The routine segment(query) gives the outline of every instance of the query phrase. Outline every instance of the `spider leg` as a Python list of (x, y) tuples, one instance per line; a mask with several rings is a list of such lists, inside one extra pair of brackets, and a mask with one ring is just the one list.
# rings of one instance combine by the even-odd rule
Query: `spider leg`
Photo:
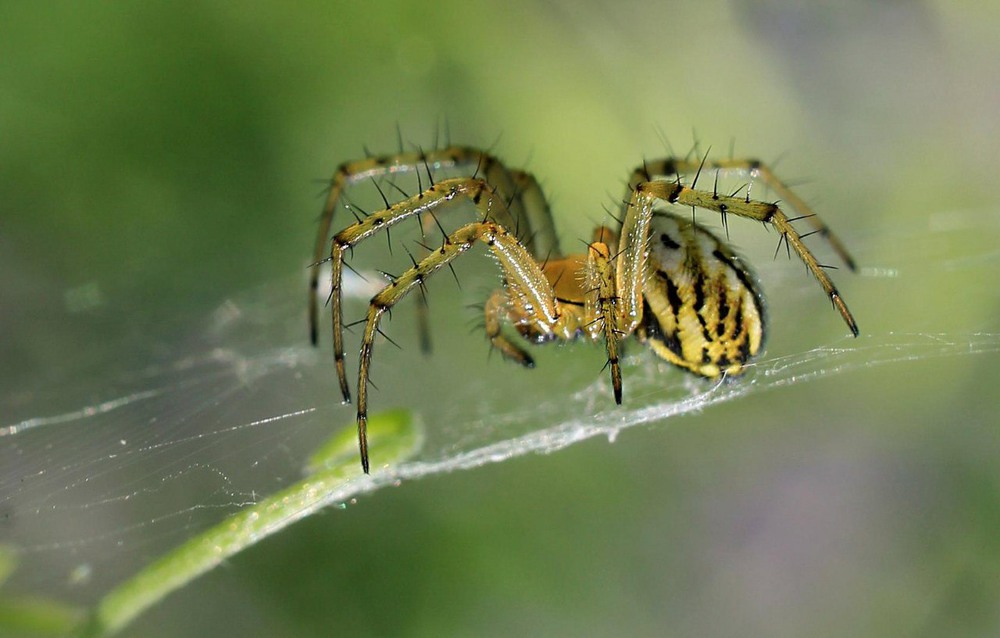
[[(468, 223), (451, 234), (442, 246), (391, 282), (372, 298), (367, 314), (360, 352), (358, 384), (357, 423), (362, 467), (365, 473), (369, 472), (367, 437), (368, 380), (373, 346), (381, 317), (415, 287), (420, 285), (428, 277), (479, 241), (486, 243), (497, 259), (508, 281), (508, 290), (524, 304), (530, 304), (536, 314), (532, 315), (533, 325), (540, 331), (551, 330), (559, 321), (558, 305), (544, 274), (525, 247), (503, 227), (492, 221)], [(471, 180), (471, 184), (481, 184), (480, 180)]]
[(557, 258), (561, 256), (558, 237), (550, 207), (536, 178), (529, 172), (512, 169), (511, 174), (516, 190), (523, 203), (523, 220), (527, 223), (527, 227), (519, 230), (519, 237), (538, 262), (547, 258)]
[[(850, 270), (856, 271), (856, 263), (842, 242), (802, 198), (777, 177), (768, 165), (758, 159), (744, 158), (735, 158), (712, 160), (707, 159), (670, 157), (647, 162), (633, 170), (629, 182), (629, 192), (626, 197), (630, 196), (633, 189), (640, 183), (660, 179), (679, 177), (683, 175), (709, 171), (741, 171), (749, 174), (751, 178), (758, 177), (795, 211), (797, 217), (812, 227), (812, 231), (824, 237), (838, 256)], [(734, 211), (727, 209), (723, 214)]]
[(485, 323), (485, 330), (492, 346), (499, 351), (504, 358), (515, 362), (525, 367), (533, 368), (535, 363), (532, 357), (522, 348), (505, 336), (502, 331), (502, 319), (509, 314), (509, 298), (504, 289), (497, 289), (491, 294), (484, 307)]
[(599, 322), (606, 345), (607, 357), (607, 365), (610, 369), (613, 392), (617, 404), (622, 404), (622, 378), (619, 360), (619, 345), (621, 333), (618, 329), (616, 282), (613, 261), (607, 244), (600, 241), (596, 241), (588, 245), (586, 275), (588, 284), (587, 317), (594, 317), (593, 322)]
[[(519, 170), (508, 170), (497, 160), (490, 158), (486, 164), (476, 168), (488, 176), (492, 173), (499, 172), (493, 179), (487, 177), (487, 181), (493, 184), (513, 184), (497, 190), (502, 193), (508, 188), (514, 188), (505, 204), (513, 219), (515, 234), (536, 260), (560, 256), (558, 240), (550, 208), (538, 183), (532, 174)], [(416, 304), (417, 325), (422, 351), (429, 354), (431, 348), (429, 314), (426, 297), (421, 295)], [(432, 213), (425, 213), (421, 219), (421, 232), (424, 237), (433, 232), (436, 225), (447, 236)], [(499, 349), (503, 352), (516, 350), (516, 346), (509, 344)], [(426, 257), (430, 252), (429, 248), (421, 246), (421, 257)], [(522, 351), (517, 360), (531, 360), (530, 356)], [(502, 336), (493, 344), (499, 347), (499, 342), (507, 340)]]
[(372, 213), (360, 221), (348, 227), (335, 235), (330, 244), (331, 280), (331, 295), (330, 299), (333, 339), (334, 359), (341, 393), (345, 403), (351, 401), (346, 376), (343, 341), (342, 294), (342, 280), (344, 260), (344, 253), (371, 236), (415, 215), (431, 214), (435, 209), (446, 208), (463, 199), (471, 199), (485, 219), (491, 216), (509, 217), (498, 198), (496, 189), (481, 179), (465, 178), (455, 178), (440, 181), (421, 193), (391, 205), (386, 209)]
[(433, 170), (456, 169), (476, 170), (476, 177), (482, 177), (510, 200), (508, 206), (510, 218), (503, 221), (513, 228), (518, 226), (516, 220), (522, 220), (530, 236), (539, 235), (527, 244), (536, 256), (558, 250), (549, 210), (535, 177), (522, 171), (512, 171), (495, 157), (483, 151), (467, 147), (449, 146), (431, 151), (416, 151), (369, 157), (365, 159), (341, 164), (331, 178), (329, 191), (319, 221), (315, 243), (313, 263), (310, 269), (309, 300), (310, 339), (314, 345), (318, 342), (319, 286), (320, 264), (324, 259), (334, 214), (347, 189), (357, 183), (391, 174)]
[[(633, 281), (634, 271), (643, 272), (646, 257), (641, 248), (645, 246), (654, 203), (658, 200), (749, 218), (772, 225), (813, 274), (855, 337), (859, 334), (858, 327), (845, 302), (822, 266), (805, 244), (787, 216), (778, 205), (688, 188), (675, 182), (655, 180), (637, 184), (630, 197), (620, 245), (617, 278), (619, 295), (625, 300), (625, 306), (631, 310), (633, 304), (640, 304), (637, 315), (641, 320), (641, 279), (637, 282)], [(630, 332), (637, 324), (627, 323)]]
[[(416, 308), (417, 330), (422, 352), (426, 355), (430, 354), (432, 348), (430, 332), (429, 309), (426, 294), (422, 294), (417, 299)], [(433, 213), (425, 213), (420, 220), (422, 238), (426, 239), (428, 233), (432, 232), (437, 223)], [(426, 244), (420, 243), (420, 259), (425, 257), (432, 251)]]

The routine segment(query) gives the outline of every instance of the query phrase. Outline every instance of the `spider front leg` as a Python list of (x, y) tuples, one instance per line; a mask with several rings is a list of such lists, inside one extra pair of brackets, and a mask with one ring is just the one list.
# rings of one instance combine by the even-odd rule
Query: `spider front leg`
[(506, 202), (505, 210), (497, 212), (508, 217), (498, 219), (515, 230), (519, 229), (519, 221), (523, 221), (523, 229), (528, 235), (525, 244), (537, 255), (559, 254), (558, 243), (548, 205), (538, 183), (530, 173), (509, 169), (497, 158), (483, 151), (468, 147), (450, 146), (425, 152), (420, 150), (372, 157), (340, 165), (330, 180), (330, 187), (319, 222), (316, 238), (313, 264), (310, 269), (309, 294), (309, 325), (311, 342), (315, 345), (318, 341), (318, 295), (320, 266), (327, 248), (334, 214), (346, 191), (352, 186), (368, 179), (375, 180), (399, 173), (414, 173), (422, 185), (421, 170), (425, 173), (429, 185), (434, 186), (431, 171), (449, 169), (475, 171), (475, 175), (492, 184)]
[[(506, 169), (480, 151), (462, 147), (451, 147), (443, 149), (426, 152), (421, 151), (403, 152), (402, 147), (397, 154), (375, 156), (343, 163), (338, 167), (330, 181), (330, 188), (319, 221), (316, 238), (313, 264), (310, 269), (309, 325), (311, 342), (315, 345), (318, 341), (318, 317), (319, 313), (317, 293), (320, 272), (319, 267), (327, 247), (334, 214), (346, 191), (352, 186), (368, 179), (374, 180), (399, 173), (415, 172), (419, 175), (421, 168), (426, 169), (429, 177), (429, 167), (450, 168), (465, 164), (485, 163), (490, 166), (495, 163), (499, 165), (498, 171), (506, 173)], [(509, 176), (505, 181), (510, 182)]]
[[(800, 197), (779, 178), (767, 164), (758, 159), (736, 158), (709, 160), (707, 155), (701, 160), (695, 159), (672, 157), (646, 162), (634, 170), (629, 180), (629, 192), (626, 197), (630, 196), (633, 189), (641, 183), (673, 177), (683, 175), (695, 175), (695, 182), (703, 171), (739, 171), (748, 173), (751, 179), (758, 177), (797, 213), (798, 217), (814, 229), (808, 234), (816, 233), (825, 238), (838, 256), (852, 272), (856, 270), (856, 263), (842, 242), (804, 200)], [(723, 225), (726, 223), (725, 214), (731, 211), (723, 210)], [(748, 201), (751, 182), (747, 187), (747, 197), (744, 202)], [(713, 190), (713, 195), (718, 195), (717, 186)]]
[(342, 284), (344, 253), (371, 236), (396, 224), (411, 216), (422, 216), (466, 198), (470, 200), (485, 218), (494, 215), (504, 218), (510, 216), (499, 199), (496, 189), (482, 179), (474, 178), (455, 178), (442, 181), (414, 196), (396, 203), (385, 209), (372, 214), (335, 235), (331, 243), (329, 260), (331, 264), (331, 295), (330, 299), (334, 348), (334, 357), (340, 390), (345, 403), (350, 402), (350, 393), (346, 376), (343, 341)]
[(368, 380), (374, 343), (381, 317), (415, 287), (421, 285), (426, 278), (467, 250), (478, 241), (486, 243), (500, 264), (508, 283), (508, 294), (518, 303), (531, 307), (533, 314), (533, 328), (541, 333), (552, 333), (560, 323), (559, 305), (544, 274), (526, 248), (502, 226), (492, 221), (470, 223), (460, 228), (446, 238), (442, 246), (391, 282), (372, 298), (366, 317), (359, 362), (357, 424), (362, 467), (365, 473), (369, 473), (369, 463), (367, 437)]
[[(626, 261), (628, 266), (636, 258), (632, 256), (642, 252), (637, 248), (638, 244), (645, 244), (655, 200), (712, 210), (724, 215), (729, 213), (759, 221), (773, 226), (787, 245), (791, 247), (818, 281), (854, 336), (858, 336), (859, 332), (857, 324), (837, 289), (780, 207), (774, 204), (721, 195), (716, 193), (692, 189), (673, 182), (656, 180), (637, 184), (632, 192), (621, 237), (619, 267)], [(629, 289), (630, 303), (635, 303), (635, 291)], [(645, 255), (640, 253), (639, 257), (645, 268)], [(619, 274), (619, 286), (623, 285)]]
[[(506, 199), (505, 208), (509, 210), (514, 223), (513, 230), (518, 239), (537, 260), (547, 260), (560, 257), (559, 244), (550, 208), (535, 177), (530, 173), (515, 169), (505, 170), (503, 177), (509, 177), (513, 190)], [(487, 329), (492, 344), (507, 357), (527, 367), (533, 367), (533, 360), (529, 355), (504, 337), (499, 330), (501, 307), (506, 305), (507, 297), (499, 290), (485, 305)], [(428, 355), (431, 351), (429, 313), (426, 296), (422, 294), (417, 300), (417, 328), (423, 352)], [(426, 237), (438, 225), (433, 213), (424, 213), (420, 223), (422, 237)], [(432, 251), (422, 244), (419, 254), (422, 259)], [(492, 160), (485, 168), (488, 175), (495, 165), (500, 166), (499, 161)], [(497, 183), (487, 179), (492, 185)], [(505, 192), (499, 187), (498, 192)]]
[[(620, 405), (622, 401), (622, 378), (619, 357), (619, 341), (623, 331), (619, 328), (618, 305), (619, 298), (616, 289), (614, 264), (607, 245), (599, 240), (588, 245), (586, 275), (588, 291), (585, 315), (590, 319), (589, 325), (596, 331), (598, 324), (606, 344), (607, 360), (606, 367), (610, 368), (613, 392), (616, 403)], [(602, 239), (605, 234), (600, 227), (594, 234)]]

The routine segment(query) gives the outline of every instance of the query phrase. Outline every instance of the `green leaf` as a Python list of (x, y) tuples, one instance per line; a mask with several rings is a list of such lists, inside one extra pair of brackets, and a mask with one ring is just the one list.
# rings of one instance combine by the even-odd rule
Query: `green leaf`
[[(339, 495), (366, 491), (353, 483), (361, 480), (375, 486), (377, 477), (366, 477), (361, 471), (353, 428), (343, 428), (311, 457), (306, 469), (307, 475), (303, 480), (241, 511), (170, 552), (106, 595), (99, 604), (85, 631), (84, 636), (106, 636), (119, 631), (143, 612), (169, 594), (255, 543), (324, 507), (342, 500)], [(385, 464), (397, 465), (416, 451), (422, 438), (417, 420), (408, 411), (398, 410), (371, 415), (368, 425), (371, 451)]]

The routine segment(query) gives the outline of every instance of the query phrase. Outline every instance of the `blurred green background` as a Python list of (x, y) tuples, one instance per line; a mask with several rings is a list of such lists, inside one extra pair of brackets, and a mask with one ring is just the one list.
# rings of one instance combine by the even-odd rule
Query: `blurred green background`
[[(792, 270), (772, 302), (771, 355), (801, 352), (819, 344), (859, 348), (854, 371), (759, 394), (657, 427), (632, 429), (611, 445), (599, 439), (560, 452), (417, 481), (299, 523), (168, 598), (126, 631), (135, 636), (407, 635), (976, 636), (1000, 634), (1000, 421), (996, 413), (1000, 208), (995, 186), (1000, 90), (994, 80), (1000, 55), (1000, 6), (949, 2), (625, 2), (2, 3), (0, 11), (0, 393), (4, 424), (102, 396), (106, 370), (140, 367), (151, 350), (168, 357), (223, 300), (267, 282), (300, 277), (309, 258), (323, 181), (341, 161), (395, 148), (397, 123), (408, 140), (427, 145), (445, 117), (456, 142), (495, 147), (511, 164), (527, 163), (546, 187), (565, 238), (584, 237), (633, 165), (664, 152), (655, 128), (686, 149), (695, 130), (703, 144), (781, 161), (780, 174), (810, 179), (803, 189), (864, 265), (861, 274), (833, 273), (863, 330), (859, 342), (842, 339), (843, 326), (796, 264), (769, 263), (771, 247), (749, 255), (767, 274)], [(909, 353), (905, 344), (934, 338), (960, 345), (976, 333), (993, 345), (985, 354), (931, 358)], [(864, 368), (864, 348), (901, 335), (899, 362)], [(453, 380), (483, 370), (485, 356), (451, 353)], [(559, 371), (542, 362), (525, 382), (559, 391)], [(434, 307), (461, 303), (453, 287), (440, 286)], [(0, 526), (1, 541), (19, 513), (7, 511)], [(139, 351), (107, 347), (137, 341), (154, 345)], [(76, 597), (90, 603), (103, 592), (82, 590)]]

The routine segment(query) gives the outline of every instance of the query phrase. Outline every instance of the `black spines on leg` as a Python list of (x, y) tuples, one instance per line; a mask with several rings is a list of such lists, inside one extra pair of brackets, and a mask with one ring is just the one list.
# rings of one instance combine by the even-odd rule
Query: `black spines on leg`
[(449, 242), (449, 238), (448, 234), (443, 227), (436, 215), (433, 211), (428, 211), (436, 225), (438, 227), (444, 238), (444, 245), (447, 245)]
[[(718, 211), (720, 215), (722, 225), (725, 229), (727, 240), (731, 238), (730, 237), (727, 214), (728, 212), (728, 206), (722, 202), (718, 207)], [(720, 171), (717, 167), (715, 174), (715, 177), (713, 187), (713, 200), (719, 200), (718, 185)]]
[[(357, 223), (362, 223), (363, 218), (370, 216), (366, 211), (349, 200), (348, 201), (345, 197), (344, 208), (348, 210), (356, 220)], [(363, 216), (359, 215), (358, 212), (360, 212)]]
[(459, 280), (456, 272), (451, 262), (448, 262), (448, 266), (452, 274), (458, 288), (461, 289), (461, 284)]
[(342, 260), (343, 267), (345, 267), (361, 279), (367, 282), (367, 278), (357, 270), (349, 264), (346, 260)]
[(404, 349), (395, 341), (391, 338), (385, 333), (384, 333), (380, 327), (376, 329), (378, 334), (380, 335), (387, 341), (398, 348), (400, 350)]
[(418, 268), (418, 263), (410, 251), (404, 247), (404, 249), (406, 252), (410, 260), (413, 267), (414, 268)]
[[(424, 192), (424, 188), (423, 186), (418, 163), (418, 164), (415, 171), (418, 183), (418, 197), (422, 197)], [(418, 155), (418, 162), (422, 160), (426, 163), (426, 157), (422, 149), (420, 149)]]
[[(515, 199), (519, 199), (522, 195), (520, 185), (515, 184), (511, 194), (505, 203), (505, 207), (509, 210), (511, 207)], [(515, 227), (515, 236), (517, 236), (517, 229), (520, 223), (520, 215), (517, 220), (518, 226)]]
[(696, 185), (706, 161), (708, 156), (711, 151), (711, 147), (709, 147), (702, 159), (691, 184), (690, 188), (695, 189)]
[(778, 241), (774, 254), (773, 259), (776, 260), (781, 248), (783, 242), (785, 244), (787, 256), (790, 261), (791, 256), (790, 253), (790, 248), (787, 233), (780, 233)]
[(480, 151), (477, 163), (477, 167), (472, 176), (472, 179), (478, 179), (479, 173), (482, 168), (485, 157), (486, 159), (486, 154)]
[(411, 196), (393, 180), (387, 180), (386, 183), (395, 190), (401, 195), (403, 199), (407, 199)]
[(374, 176), (371, 179), (371, 180), (382, 199), (385, 205), (385, 209), (389, 209), (391, 206), (383, 190)]
[(343, 323), (343, 329), (353, 332), (353, 327), (363, 324), (367, 322), (367, 317), (363, 317), (359, 319), (348, 323)]
[[(435, 184), (427, 158), (421, 149), (420, 155), (420, 159), (424, 166), (427, 176), (429, 184), (429, 188), (433, 188)], [(419, 166), (417, 169), (418, 176), (419, 174)]]
[(426, 287), (425, 284), (425, 278), (424, 274), (420, 272), (418, 263), (408, 249), (406, 249), (407, 254), (413, 266), (413, 269), (416, 270), (415, 280), (419, 287), (425, 307), (427, 303)]
[(641, 168), (643, 180), (648, 182), (652, 179), (651, 175), (648, 169), (647, 163), (645, 158), (643, 158)]
[[(810, 218), (816, 217), (816, 213), (811, 213), (813, 214), (801, 215), (789, 218), (787, 220), (788, 223), (793, 223), (800, 220)], [(824, 230), (827, 230), (824, 226)]]
[(609, 211), (608, 213), (609, 217), (610, 217), (617, 222), (619, 229), (624, 225), (624, 217), (619, 217), (615, 215)]

